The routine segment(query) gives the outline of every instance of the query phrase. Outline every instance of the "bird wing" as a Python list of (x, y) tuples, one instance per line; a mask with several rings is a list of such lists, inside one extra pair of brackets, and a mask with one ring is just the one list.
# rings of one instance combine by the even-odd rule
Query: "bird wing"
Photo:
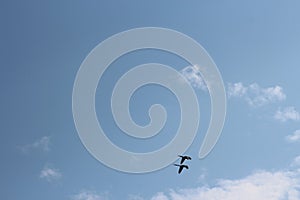
[(182, 171), (183, 169), (183, 166), (180, 166), (178, 172), (179, 175)]
[(181, 164), (185, 161), (185, 157), (182, 157), (181, 160), (180, 164)]

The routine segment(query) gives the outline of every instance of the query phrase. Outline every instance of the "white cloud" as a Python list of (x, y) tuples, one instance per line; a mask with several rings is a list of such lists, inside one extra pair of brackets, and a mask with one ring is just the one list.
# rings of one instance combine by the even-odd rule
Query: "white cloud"
[(23, 153), (27, 153), (33, 150), (40, 150), (46, 152), (50, 151), (50, 137), (48, 136), (43, 136), (43, 137), (37, 140), (31, 144), (28, 144), (21, 147), (20, 148)]
[(283, 109), (279, 108), (276, 113), (275, 112), (274, 118), (280, 121), (284, 122), (289, 120), (298, 121), (300, 120), (300, 115), (298, 111), (293, 107), (287, 107)]
[(59, 180), (62, 176), (62, 175), (58, 169), (52, 168), (48, 166), (45, 166), (41, 171), (39, 177), (42, 179), (44, 179), (48, 181), (49, 182), (56, 181), (54, 180)]
[(107, 197), (106, 197), (102, 195), (102, 196), (93, 191), (83, 191), (77, 194), (72, 196), (71, 199), (74, 200), (107, 200)]
[(270, 172), (264, 171), (260, 171), (254, 173), (251, 175), (241, 179), (233, 180), (220, 180), (216, 185), (212, 187), (204, 186), (196, 188), (188, 189), (175, 190), (171, 190), (165, 193), (159, 193), (150, 200), (200, 200), (198, 199), (205, 200), (284, 200), (300, 200), (299, 184), (300, 184), (299, 178), (299, 174), (297, 172), (287, 171)]
[(286, 99), (286, 96), (283, 91), (282, 87), (278, 86), (276, 86), (264, 88), (260, 86), (256, 83), (251, 84), (248, 86), (244, 86), (243, 83), (239, 82), (237, 83), (230, 83), (229, 82), (227, 91), (229, 99), (231, 97), (235, 97), (242, 98), (247, 101), (248, 104), (252, 106), (262, 106), (273, 102), (282, 101)]
[(227, 92), (229, 97), (241, 97), (245, 95), (247, 91), (247, 87), (244, 86), (243, 83), (239, 82), (237, 83), (229, 83), (228, 86), (228, 92)]
[(198, 66), (196, 65), (192, 66), (188, 66), (181, 70), (182, 75), (183, 75), (192, 86), (198, 89), (200, 89), (206, 91), (207, 89), (207, 87), (202, 77)]
[(288, 142), (295, 142), (300, 141), (300, 130), (296, 130), (293, 134), (287, 136), (286, 139)]

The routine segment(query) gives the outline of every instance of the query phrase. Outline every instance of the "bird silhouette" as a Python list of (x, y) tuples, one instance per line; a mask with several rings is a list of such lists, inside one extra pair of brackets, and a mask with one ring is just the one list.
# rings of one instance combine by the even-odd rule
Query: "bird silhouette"
[(189, 156), (178, 155), (178, 157), (181, 157), (180, 165), (181, 164), (186, 160), (190, 160), (193, 159)]
[(177, 164), (174, 164), (174, 166), (178, 166), (179, 167), (178, 171), (178, 175), (179, 174), (182, 172), (183, 168), (189, 169), (190, 168), (186, 165), (179, 164), (181, 165)]

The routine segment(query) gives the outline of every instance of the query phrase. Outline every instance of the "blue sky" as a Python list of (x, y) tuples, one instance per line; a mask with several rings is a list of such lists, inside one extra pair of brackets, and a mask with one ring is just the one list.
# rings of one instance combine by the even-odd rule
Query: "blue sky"
[[(295, 200), (300, 199), (299, 180), (300, 158), (300, 118), (299, 85), (300, 63), (299, 57), (300, 45), (299, 2), (295, 0), (283, 1), (191, 1), (187, 2), (159, 1), (142, 2), (138, 1), (43, 1), (1, 1), (0, 11), (1, 31), (1, 57), (0, 88), (2, 92), (1, 99), (1, 137), (0, 194), (2, 199), (36, 199), (105, 200), (125, 199), (134, 200), (226, 199), (284, 199)], [(201, 161), (197, 159), (198, 152), (209, 122), (210, 114), (210, 100), (208, 92), (200, 88), (195, 87), (200, 106), (201, 115), (200, 126), (196, 139), (186, 153), (194, 158), (189, 163), (190, 169), (178, 176), (176, 167), (171, 165), (161, 170), (145, 174), (129, 174), (110, 169), (92, 157), (81, 143), (74, 124), (72, 112), (72, 90), (77, 71), (84, 59), (93, 48), (111, 35), (133, 28), (147, 26), (165, 27), (179, 31), (193, 38), (206, 49), (217, 65), (224, 81), (228, 97), (226, 122), (220, 139), (210, 155)], [(120, 58), (109, 68), (97, 90), (96, 97), (97, 116), (112, 141), (127, 150), (143, 152), (160, 148), (172, 138), (178, 127), (180, 112), (176, 98), (165, 88), (154, 86), (146, 86), (136, 92), (132, 98), (130, 106), (133, 118), (138, 124), (146, 125), (149, 120), (147, 113), (149, 106), (155, 103), (162, 103), (168, 112), (168, 120), (166, 126), (160, 134), (148, 140), (137, 140), (124, 135), (116, 126), (112, 117), (109, 100), (112, 87), (121, 75), (135, 65), (150, 62), (167, 64), (179, 71), (189, 66), (186, 62), (173, 55), (164, 52), (152, 50), (144, 50), (131, 53)]]

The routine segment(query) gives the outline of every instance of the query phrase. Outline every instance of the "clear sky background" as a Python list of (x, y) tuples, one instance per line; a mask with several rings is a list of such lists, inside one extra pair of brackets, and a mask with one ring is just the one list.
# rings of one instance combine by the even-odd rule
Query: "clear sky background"
[[(0, 101), (1, 135), (0, 193), (1, 199), (33, 199), (106, 200), (164, 200), (199, 199), (210, 200), (215, 199), (296, 200), (300, 199), (300, 145), (300, 80), (300, 37), (300, 2), (296, 0), (241, 1), (237, 0), (219, 1), (84, 1), (77, 0), (68, 1), (39, 1), (35, 0), (23, 1), (12, 0), (0, 2), (1, 41), (0, 50), (1, 65), (0, 70), (0, 83), (1, 97)], [(85, 57), (97, 44), (114, 34), (133, 28), (146, 26), (156, 26), (177, 30), (193, 38), (207, 50), (217, 65), (221, 73), (226, 87), (228, 102), (226, 122), (220, 140), (209, 156), (202, 160), (197, 159), (198, 152), (209, 122), (210, 114), (210, 100), (208, 92), (195, 86), (201, 110), (200, 129), (194, 142), (186, 153), (194, 158), (189, 163), (190, 169), (178, 175), (175, 167), (171, 165), (161, 170), (146, 174), (127, 174), (110, 169), (92, 157), (81, 143), (74, 125), (72, 113), (72, 91), (76, 73)], [(135, 65), (150, 62), (166, 63), (178, 70), (186, 69), (187, 63), (174, 55), (154, 50), (146, 50), (129, 54), (114, 62), (101, 81), (96, 94), (97, 115), (101, 124), (111, 140), (120, 146), (131, 151), (144, 152), (157, 149), (165, 144), (175, 135), (180, 119), (180, 111), (175, 96), (164, 88), (155, 86), (146, 86), (137, 91), (132, 98), (130, 106), (133, 119), (139, 124), (146, 125), (149, 121), (147, 113), (149, 106), (155, 103), (162, 103), (168, 112), (168, 120), (164, 129), (159, 135), (149, 140), (137, 140), (124, 135), (114, 124), (110, 109), (110, 101), (111, 89), (120, 76)]]

